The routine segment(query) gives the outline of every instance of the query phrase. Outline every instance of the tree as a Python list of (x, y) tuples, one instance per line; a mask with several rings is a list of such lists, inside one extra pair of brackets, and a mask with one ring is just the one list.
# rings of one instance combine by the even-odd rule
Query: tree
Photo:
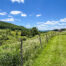
[(38, 34), (39, 34), (39, 32), (37, 28), (35, 27), (34, 26), (31, 30), (32, 37), (33, 36), (34, 36)]
[(22, 30), (21, 32), (21, 36), (26, 36), (27, 35), (27, 31), (26, 30)]

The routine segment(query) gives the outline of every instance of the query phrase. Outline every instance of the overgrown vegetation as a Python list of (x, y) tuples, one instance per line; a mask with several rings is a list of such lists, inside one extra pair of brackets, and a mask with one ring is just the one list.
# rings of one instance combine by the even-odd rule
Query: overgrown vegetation
[[(47, 39), (48, 41), (54, 36), (60, 33), (52, 31), (50, 31), (45, 33), (43, 32), (39, 32), (36, 27), (31, 28), (33, 29), (28, 29), (17, 26), (9, 23), (0, 22), (0, 65), (3, 66), (20, 66), (21, 62), (20, 53), (20, 46), (21, 42), (20, 44), (20, 38), (22, 38), (23, 42), (23, 60), (24, 66), (32, 66), (35, 59), (36, 59), (43, 49), (44, 48), (46, 47), (48, 42), (47, 43)], [(62, 32), (59, 34), (66, 34), (66, 32)], [(41, 40), (41, 44), (40, 43), (40, 38)], [(42, 49), (41, 46), (39, 46), (42, 45)]]
[(22, 26), (18, 26), (10, 23), (2, 22), (0, 20), (0, 29), (7, 29), (6, 33), (7, 32), (8, 33), (12, 30), (13, 31), (18, 30), (16, 32), (16, 36), (20, 30), (21, 32), (21, 36), (28, 36), (29, 37), (34, 36), (38, 34), (38, 31), (36, 27), (31, 28), (33, 29), (28, 29)]
[[(35, 60), (33, 65), (31, 66), (66, 66), (66, 54), (65, 56), (66, 52), (66, 35), (58, 35), (54, 37), (53, 37), (51, 41), (50, 39), (50, 41), (47, 46), (47, 47), (43, 49), (41, 53), (38, 57), (39, 58), (35, 58), (37, 59)], [(63, 31), (63, 33), (64, 33), (64, 32)]]

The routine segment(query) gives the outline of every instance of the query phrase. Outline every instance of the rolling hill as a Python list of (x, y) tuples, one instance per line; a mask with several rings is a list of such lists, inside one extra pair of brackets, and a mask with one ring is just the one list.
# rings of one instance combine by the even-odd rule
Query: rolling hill
[(17, 30), (26, 30), (28, 29), (22, 26), (19, 26), (9, 23), (1, 21), (0, 22), (0, 29), (6, 29)]

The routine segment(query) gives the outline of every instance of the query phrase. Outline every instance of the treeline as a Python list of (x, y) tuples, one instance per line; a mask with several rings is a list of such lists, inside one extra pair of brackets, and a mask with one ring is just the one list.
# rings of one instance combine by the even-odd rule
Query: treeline
[(0, 29), (6, 29), (17, 30), (28, 30), (26, 28), (22, 26), (18, 26), (10, 23), (5, 23), (7, 22), (0, 21)]
[(18, 26), (13, 24), (0, 21), (0, 29), (9, 29), (9, 31), (13, 30), (13, 31), (17, 30), (16, 35), (18, 35), (18, 32), (21, 31), (21, 36), (25, 36), (32, 37), (38, 34), (39, 34), (39, 32), (37, 28), (35, 27), (34, 27), (30, 29), (28, 29), (22, 26)]
[(52, 31), (66, 31), (66, 28), (62, 28), (64, 29), (55, 29)]
[(38, 34), (39, 34), (39, 32), (37, 28), (35, 27), (33, 27), (33, 28), (26, 31), (25, 30), (21, 30), (21, 36), (25, 36), (32, 37)]

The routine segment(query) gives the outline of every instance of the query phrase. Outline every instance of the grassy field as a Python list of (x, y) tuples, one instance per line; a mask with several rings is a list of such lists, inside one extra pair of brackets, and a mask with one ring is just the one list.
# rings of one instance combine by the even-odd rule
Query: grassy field
[[(20, 66), (21, 62), (20, 49), (21, 43), (19, 39), (20, 38), (24, 38), (27, 40), (23, 41), (23, 66), (45, 66), (43, 65), (48, 66), (60, 66), (60, 64), (61, 63), (63, 63), (63, 61), (65, 65), (65, 63), (64, 59), (63, 58), (64, 56), (65, 58), (65, 51), (64, 47), (65, 48), (64, 44), (65, 46), (65, 42), (66, 36), (64, 34), (65, 34), (66, 34), (66, 32), (60, 32), (62, 33), (58, 34), (61, 36), (57, 36), (55, 35), (59, 33), (57, 32), (50, 31), (46, 33), (41, 33), (40, 35), (41, 39), (41, 43), (40, 45), (39, 35), (33, 36), (35, 37), (20, 36), (21, 32), (19, 31), (18, 30), (18, 35), (16, 35), (16, 31), (14, 31), (10, 30), (12, 31), (4, 29), (2, 31), (0, 28), (0, 66)], [(62, 60), (60, 63), (60, 61), (62, 58), (64, 60)], [(63, 35), (60, 35), (61, 34), (63, 34)], [(57, 37), (52, 37), (55, 36)], [(46, 41), (48, 40), (49, 42)], [(42, 49), (41, 47), (42, 44)], [(59, 65), (55, 65), (58, 64), (59, 64)], [(47, 37), (46, 35), (47, 33)]]
[[(15, 66), (16, 65), (16, 66), (20, 66), (20, 61), (22, 60), (20, 59), (20, 47), (21, 45), (20, 45), (21, 44), (19, 40), (19, 38), (21, 38), (21, 36), (20, 36), (20, 31), (18, 36), (16, 36), (16, 31), (11, 31), (11, 33), (6, 36), (6, 30), (0, 30), (0, 41), (2, 41), (2, 45), (0, 46), (0, 64), (1, 66)], [(34, 59), (37, 57), (38, 54), (40, 54), (40, 51), (42, 50), (40, 46), (39, 36), (37, 35), (31, 38), (29, 38), (25, 36), (26, 39), (26, 41), (23, 41), (23, 62), (24, 62), (24, 66), (31, 66), (33, 62)], [(42, 41), (41, 42), (42, 42), (42, 46), (46, 45), (44, 44), (45, 43), (45, 35), (44, 34), (41, 34), (41, 39)], [(24, 38), (24, 36), (22, 38)], [(4, 39), (5, 38), (5, 39)], [(8, 38), (8, 39), (7, 39)], [(7, 40), (6, 39), (7, 39)]]
[(66, 66), (66, 35), (60, 35), (53, 37), (49, 42), (46, 48), (43, 50), (42, 51), (40, 55), (38, 57), (34, 62), (33, 66)]

